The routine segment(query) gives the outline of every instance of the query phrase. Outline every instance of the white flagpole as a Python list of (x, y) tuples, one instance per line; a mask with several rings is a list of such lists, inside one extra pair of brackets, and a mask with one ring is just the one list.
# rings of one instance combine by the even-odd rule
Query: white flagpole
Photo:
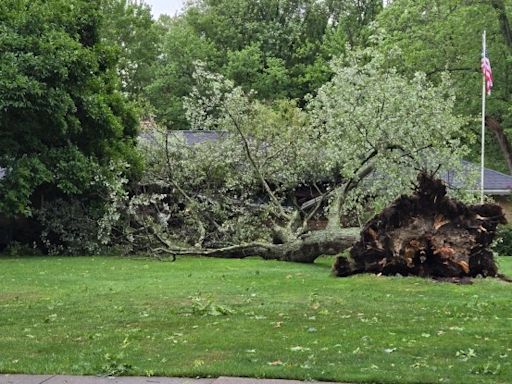
[[(482, 205), (484, 202), (484, 163), (485, 141), (485, 124), (486, 90), (486, 83), (485, 76), (483, 73), (482, 97), (482, 116), (481, 139), (481, 160), (480, 195), (480, 199)], [(482, 42), (483, 46), (482, 57), (486, 54), (486, 31), (483, 31), (483, 37)]]

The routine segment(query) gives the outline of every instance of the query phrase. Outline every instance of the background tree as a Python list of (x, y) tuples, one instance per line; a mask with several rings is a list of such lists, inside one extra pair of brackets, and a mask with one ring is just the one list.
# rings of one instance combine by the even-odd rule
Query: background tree
[(0, 58), (0, 166), (6, 170), (5, 177), (0, 180), (0, 210), (4, 215), (29, 217), (36, 210), (58, 199), (76, 198), (97, 208), (100, 191), (96, 180), (104, 172), (108, 173), (109, 164), (113, 161), (124, 161), (132, 164), (132, 172), (136, 172), (140, 160), (134, 150), (134, 139), (137, 133), (137, 120), (132, 108), (120, 91), (116, 70), (116, 56), (114, 50), (100, 41), (101, 10), (100, 1), (64, 0), (7, 0), (0, 3), (0, 50), (2, 54)]
[[(417, 71), (424, 71), (431, 81), (438, 81), (442, 72), (447, 71), (451, 73), (457, 97), (457, 110), (465, 115), (475, 118), (468, 128), (477, 133), (479, 128), (478, 117), (481, 110), (481, 96), (482, 78), (480, 69), (481, 37), (483, 30), (487, 31), (487, 46), (495, 79), (492, 94), (487, 104), (487, 125), (496, 138), (488, 137), (486, 156), (490, 164), (498, 169), (512, 173), (512, 153), (508, 138), (512, 133), (512, 118), (510, 105), (512, 94), (509, 77), (511, 72), (512, 43), (509, 20), (511, 3), (505, 0), (479, 1), (423, 1), (395, 0), (377, 17), (381, 30), (381, 46), (384, 51), (397, 46), (403, 53), (400, 59), (400, 71), (411, 75)], [(480, 145), (474, 145), (473, 157), (478, 158)]]
[(122, 91), (132, 99), (143, 97), (143, 89), (154, 79), (154, 67), (160, 52), (159, 48), (160, 38), (164, 31), (162, 27), (156, 24), (152, 18), (150, 6), (142, 2), (131, 0), (106, 0), (101, 3), (102, 19), (100, 31), (101, 38), (109, 45), (117, 46), (119, 58), (117, 65), (118, 73), (121, 79)]
[[(184, 14), (168, 24), (169, 30), (164, 38), (163, 55), (155, 81), (148, 89), (149, 98), (156, 107), (158, 119), (171, 129), (187, 127), (181, 98), (189, 93), (193, 84), (191, 67), (195, 59), (206, 63), (212, 71), (218, 72), (233, 80), (246, 91), (254, 90), (260, 100), (272, 100), (284, 98), (295, 99), (303, 106), (305, 95), (316, 91), (318, 87), (330, 78), (331, 74), (328, 62), (333, 56), (343, 52), (347, 42), (357, 45), (365, 44), (367, 36), (364, 31), (381, 9), (381, 2), (376, 0), (366, 1), (345, 0), (341, 1), (297, 0), (202, 0), (190, 2)], [(168, 99), (171, 106), (166, 107)]]
[(184, 129), (188, 128), (182, 102), (182, 98), (188, 95), (193, 85), (193, 80), (194, 62), (198, 60), (208, 62), (211, 69), (217, 69), (220, 61), (220, 56), (214, 44), (207, 38), (198, 34), (181, 18), (172, 19), (160, 18), (159, 25), (168, 30), (162, 38), (162, 54), (158, 62), (153, 82), (147, 87), (146, 92), (148, 99), (156, 111), (157, 118), (160, 123), (171, 129)]

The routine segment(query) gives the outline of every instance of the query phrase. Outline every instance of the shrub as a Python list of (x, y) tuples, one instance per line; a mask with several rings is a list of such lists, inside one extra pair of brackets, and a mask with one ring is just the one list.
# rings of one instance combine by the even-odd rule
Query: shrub
[(498, 254), (502, 256), (512, 256), (512, 225), (504, 225), (499, 227), (497, 233), (496, 240), (494, 241), (493, 250)]

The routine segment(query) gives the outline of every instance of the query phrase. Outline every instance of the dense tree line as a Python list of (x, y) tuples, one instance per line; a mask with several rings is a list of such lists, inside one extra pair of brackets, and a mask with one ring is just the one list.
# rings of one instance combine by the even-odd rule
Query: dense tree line
[[(11, 239), (34, 241), (46, 251), (99, 252), (102, 245), (123, 244), (133, 250), (159, 249), (179, 254), (187, 243), (207, 252), (257, 240), (272, 244), (297, 244), (309, 236), (308, 220), (323, 216), (330, 224), (329, 239), (337, 239), (343, 215), (359, 216), (371, 201), (376, 208), (406, 189), (418, 169), (437, 169), (441, 159), (445, 166), (454, 166), (461, 156), (476, 156), (478, 119), (480, 105), (480, 33), (487, 28), (491, 61), (496, 79), (487, 119), (490, 130), (490, 164), (502, 169), (512, 168), (509, 137), (512, 132), (509, 80), (512, 46), (508, 0), (439, 2), (396, 0), (383, 7), (381, 0), (193, 0), (179, 16), (152, 18), (149, 5), (133, 0), (4, 0), (0, 6), (0, 167), (5, 175), (0, 180), (0, 224)], [(230, 140), (193, 150), (166, 132), (189, 129), (229, 131)], [(152, 146), (136, 149), (140, 119), (154, 118), (165, 133), (157, 132)], [(386, 186), (368, 184), (367, 176), (380, 170), (394, 175)], [(297, 201), (296, 190), (313, 190), (311, 202)], [(18, 225), (33, 230), (19, 237)], [(325, 240), (308, 237), (316, 244)]]
[(364, 46), (369, 35), (366, 29), (382, 8), (381, 1), (373, 0), (362, 2), (350, 0), (323, 1), (311, 0), (262, 0), (258, 1), (244, 0), (200, 0), (190, 4), (183, 15), (174, 19), (163, 18), (159, 22), (167, 29), (162, 38), (162, 54), (157, 63), (155, 81), (149, 85), (147, 96), (155, 108), (157, 120), (170, 129), (181, 129), (189, 127), (189, 123), (185, 120), (182, 98), (190, 92), (194, 83), (192, 78), (194, 62), (198, 60), (205, 62), (210, 70), (223, 74), (246, 90), (253, 89), (260, 100), (296, 99), (303, 105), (305, 96), (316, 91), (331, 75), (329, 60), (343, 52), (346, 44)]
[[(102, 5), (100, 1), (65, 0), (35, 1), (6, 0), (0, 3), (0, 164), (5, 173), (0, 183), (0, 213), (12, 219), (4, 228), (11, 231), (16, 227), (15, 218), (36, 218), (38, 214), (59, 202), (70, 211), (82, 211), (92, 217), (100, 217), (102, 194), (106, 193), (105, 183), (110, 177), (112, 164), (121, 161), (130, 165), (132, 176), (141, 171), (141, 162), (134, 148), (138, 127), (138, 120), (134, 108), (122, 93), (117, 71), (118, 55), (115, 47), (102, 38)], [(39, 231), (37, 224), (42, 221), (36, 220), (27, 226)], [(30, 234), (27, 239), (35, 240)]]
[(0, 7), (0, 20), (2, 28), (0, 68), (1, 84), (0, 92), (1, 134), (0, 150), (3, 167), (9, 169), (6, 179), (1, 185), (3, 198), (0, 205), (3, 212), (18, 213), (29, 213), (32, 206), (56, 193), (81, 193), (91, 176), (92, 168), (106, 163), (114, 158), (129, 159), (130, 146), (137, 131), (136, 117), (120, 93), (116, 91), (117, 78), (114, 70), (115, 58), (110, 48), (100, 43), (99, 26), (99, 7), (82, 2), (70, 3), (63, 1), (3, 1)]

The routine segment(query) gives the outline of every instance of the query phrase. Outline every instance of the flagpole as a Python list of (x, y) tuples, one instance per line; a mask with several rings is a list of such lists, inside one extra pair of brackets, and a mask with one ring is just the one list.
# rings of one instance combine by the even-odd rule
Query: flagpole
[[(485, 75), (483, 75), (482, 88), (482, 119), (481, 124), (482, 122), (481, 131), (481, 160), (480, 195), (480, 199), (482, 205), (484, 202), (484, 175), (485, 141), (485, 119), (486, 97), (486, 82)], [(486, 31), (483, 32), (482, 41), (483, 47), (482, 54), (485, 58), (486, 50)]]

